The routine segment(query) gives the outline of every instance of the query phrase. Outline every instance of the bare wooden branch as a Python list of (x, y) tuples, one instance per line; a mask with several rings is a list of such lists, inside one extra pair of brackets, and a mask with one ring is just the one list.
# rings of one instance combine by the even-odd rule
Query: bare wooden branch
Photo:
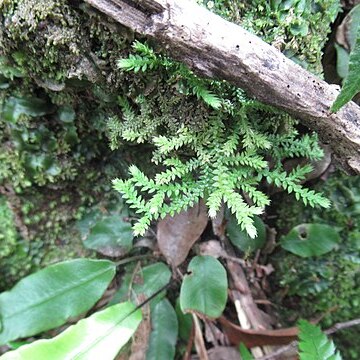
[(329, 335), (334, 333), (340, 330), (346, 329), (355, 326), (359, 326), (360, 324), (360, 318), (356, 319), (354, 319), (349, 321), (338, 323), (337, 323), (330, 328), (325, 331), (326, 334)]
[(360, 174), (360, 107), (352, 102), (348, 104), (335, 114), (328, 111), (338, 92), (334, 86), (329, 85), (290, 60), (276, 49), (242, 28), (221, 18), (189, 0), (84, 0), (126, 26), (137, 32), (153, 38), (174, 58), (185, 63), (195, 71), (203, 76), (219, 79), (224, 79), (245, 90), (251, 95), (264, 102), (282, 109), (299, 119), (304, 124), (317, 132), (324, 143), (330, 144), (337, 159), (348, 172)]

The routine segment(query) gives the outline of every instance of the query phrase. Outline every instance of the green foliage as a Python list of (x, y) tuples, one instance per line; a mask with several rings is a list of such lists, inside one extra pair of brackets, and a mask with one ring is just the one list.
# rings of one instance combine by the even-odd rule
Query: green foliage
[(7, 205), (6, 200), (2, 195), (0, 198), (0, 220), (1, 218), (0, 227), (0, 257), (3, 258), (7, 256), (12, 253), (15, 249), (18, 236), (15, 225), (13, 221), (13, 215)]
[(210, 256), (196, 256), (190, 261), (188, 268), (188, 274), (185, 275), (181, 286), (180, 295), (180, 304), (181, 310), (185, 313), (191, 312), (201, 314), (211, 318), (215, 318), (220, 317), (226, 305), (227, 297), (227, 286), (228, 288), (226, 271), (219, 261)]
[(191, 333), (193, 325), (193, 318), (191, 314), (182, 312), (180, 304), (180, 300), (179, 297), (176, 301), (175, 311), (176, 311), (178, 322), (179, 338), (184, 341), (187, 342)]
[[(327, 179), (326, 183), (318, 185), (332, 203), (332, 207), (322, 211), (310, 210), (290, 200), (278, 203), (280, 207), (280, 219), (278, 223), (279, 231), (285, 232), (298, 224), (307, 223), (317, 223), (330, 227), (340, 235), (340, 241), (337, 241), (337, 247), (332, 251), (316, 258), (301, 258), (281, 250), (272, 256), (272, 263), (275, 268), (274, 277), (274, 283), (278, 283), (280, 288), (274, 301), (281, 301), (281, 311), (284, 321), (293, 317), (311, 318), (319, 314), (325, 314), (322, 323), (324, 327), (328, 327), (337, 322), (349, 320), (359, 317), (360, 279), (359, 273), (360, 265), (359, 251), (360, 247), (360, 223), (359, 219), (360, 199), (360, 176), (351, 177), (340, 173), (335, 173)], [(334, 335), (334, 339), (346, 359), (359, 359), (360, 350), (357, 341), (351, 341), (357, 338), (357, 331), (351, 329)], [(286, 296), (281, 292), (286, 288)]]
[(241, 230), (234, 216), (230, 216), (227, 223), (226, 229), (227, 235), (232, 244), (234, 245), (243, 252), (247, 254), (250, 252), (253, 252), (261, 248), (265, 244), (266, 238), (266, 229), (265, 225), (261, 219), (257, 215), (254, 219), (254, 225), (257, 231), (257, 238), (253, 239), (245, 232)]
[(110, 307), (102, 311), (98, 312), (87, 318), (68, 328), (58, 336), (48, 340), (40, 340), (27, 345), (22, 346), (16, 350), (7, 353), (1, 357), (4, 360), (44, 359), (49, 358), (56, 360), (71, 359), (88, 360), (96, 358), (100, 358), (106, 360), (113, 360), (117, 354), (131, 338), (136, 330), (142, 319), (142, 315), (140, 310), (136, 310), (134, 305), (130, 303), (121, 303)]
[(150, 336), (148, 348), (146, 354), (146, 360), (152, 360), (167, 359), (172, 360), (175, 356), (175, 347), (177, 342), (178, 332), (178, 320), (174, 309), (167, 299), (164, 299), (157, 303), (154, 307), (151, 319), (152, 329)]
[(340, 236), (334, 228), (327, 225), (312, 223), (308, 224), (301, 224), (292, 229), (287, 235), (282, 237), (280, 241), (283, 248), (299, 256), (303, 257), (320, 256), (327, 253), (336, 248), (340, 241)]
[(34, 117), (45, 115), (52, 112), (52, 108), (45, 100), (37, 98), (21, 98), (11, 97), (4, 103), (1, 115), (4, 120), (12, 123), (16, 123), (22, 115), (26, 115)]
[(261, 37), (267, 42), (278, 48), (287, 56), (304, 67), (320, 75), (322, 71), (321, 61), (322, 51), (327, 40), (327, 36), (331, 29), (330, 24), (333, 23), (340, 9), (340, 0), (274, 0), (268, 1), (258, 0), (252, 1), (200, 0), (196, 0), (205, 6), (210, 10), (240, 25)]
[(254, 359), (252, 355), (249, 351), (242, 342), (241, 344), (240, 342), (239, 349), (241, 357), (241, 360), (252, 360)]
[(331, 107), (331, 111), (335, 112), (337, 111), (354, 97), (360, 90), (360, 36), (360, 22), (357, 31), (357, 35), (355, 44), (350, 54), (348, 74), (344, 81), (343, 86), (338, 96)]
[(115, 267), (113, 263), (103, 260), (79, 259), (56, 264), (27, 277), (22, 280), (10, 291), (0, 294), (1, 319), (0, 344), (5, 344), (9, 341), (33, 335), (43, 331), (57, 327), (63, 324), (71, 317), (77, 316), (90, 309), (101, 296), (115, 275)]
[(333, 342), (327, 339), (326, 335), (322, 333), (320, 328), (304, 320), (299, 320), (299, 336), (300, 340), (299, 344), (300, 356), (300, 360), (340, 360), (342, 359), (340, 355), (336, 350)]
[[(314, 325), (304, 320), (300, 320), (298, 324), (299, 328), (299, 352), (300, 360), (341, 360), (342, 358), (339, 352), (334, 353), (336, 351), (334, 343), (330, 340), (328, 340), (325, 334), (321, 331), (320, 327)], [(254, 358), (247, 348), (241, 343), (239, 348), (241, 357), (242, 360), (253, 360)]]
[[(213, 87), (222, 91), (223, 98), (214, 97), (206, 88), (206, 82), (196, 77), (182, 65), (172, 62), (168, 59), (156, 55), (147, 45), (135, 42), (134, 49), (142, 54), (136, 57), (120, 60), (118, 65), (124, 70), (143, 70), (139, 59), (144, 56), (145, 71), (149, 68), (154, 69), (161, 66), (166, 69), (167, 82), (179, 89), (184, 97), (195, 94), (215, 110), (207, 110), (206, 120), (196, 127), (183, 123), (175, 129), (162, 116), (154, 119), (154, 114), (144, 121), (143, 108), (149, 105), (145, 96), (138, 97), (136, 102), (140, 105), (140, 117), (125, 99), (121, 100), (125, 121), (116, 126), (112, 123), (112, 132), (116, 127), (116, 135), (111, 137), (131, 141), (142, 142), (146, 140), (155, 144), (152, 161), (165, 167), (164, 171), (159, 171), (153, 180), (133, 164), (129, 169), (130, 178), (126, 180), (119, 179), (113, 180), (114, 188), (119, 191), (127, 202), (141, 217), (134, 227), (134, 235), (143, 235), (152, 221), (170, 214), (174, 214), (194, 204), (201, 198), (205, 198), (210, 217), (215, 217), (223, 201), (235, 216), (242, 230), (246, 231), (252, 239), (256, 234), (256, 229), (253, 223), (253, 217), (262, 213), (265, 206), (269, 204), (269, 198), (258, 189), (263, 179), (294, 194), (306, 204), (328, 207), (330, 203), (322, 195), (302, 187), (301, 182), (312, 169), (310, 165), (297, 168), (288, 173), (282, 168), (282, 160), (287, 157), (307, 157), (312, 160), (319, 159), (322, 155), (315, 135), (299, 137), (294, 127), (282, 132), (281, 127), (292, 122), (285, 116), (281, 116), (275, 124), (263, 123), (258, 113), (272, 117), (278, 112), (253, 100), (248, 100), (241, 92), (220, 83), (212, 82)], [(241, 192), (246, 193), (250, 199), (251, 205), (247, 204)], [(275, 165), (270, 167), (267, 158), (271, 154)]]
[(145, 44), (137, 41), (133, 44), (133, 49), (139, 54), (130, 54), (128, 58), (118, 60), (118, 67), (126, 71), (134, 71), (135, 74), (140, 71), (145, 72), (148, 70), (152, 70), (160, 68), (165, 69), (169, 77), (169, 81), (179, 77), (181, 78), (181, 82), (178, 83), (179, 89), (184, 95), (192, 94), (196, 96), (212, 108), (217, 109), (221, 107), (221, 101), (217, 96), (207, 89), (207, 82), (197, 76), (183, 64), (174, 62), (165, 57), (155, 55), (155, 52)]
[[(171, 273), (168, 267), (163, 262), (159, 262), (140, 268), (142, 269), (135, 269), (131, 266), (127, 267), (120, 286), (110, 303), (113, 304), (123, 301), (136, 301), (141, 294), (149, 297), (168, 284), (171, 277)], [(165, 293), (163, 291), (153, 299), (150, 306), (155, 306), (160, 300), (164, 298)], [(137, 281), (133, 281), (136, 276)]]
[[(241, 229), (255, 235), (252, 219), (269, 204), (266, 180), (279, 185), (311, 204), (329, 205), (324, 198), (302, 187), (299, 183), (311, 169), (308, 165), (285, 173), (282, 163), (287, 158), (303, 157), (313, 160), (321, 157), (316, 135), (298, 134), (295, 121), (281, 112), (250, 99), (242, 92), (224, 83), (201, 79), (185, 67), (154, 51), (149, 45), (136, 41), (129, 55), (129, 49), (134, 40), (134, 34), (106, 19), (85, 4), (63, 0), (7, 0), (0, 4), (0, 108), (0, 187), (5, 189), (14, 214), (19, 236), (6, 227), (6, 245), (1, 262), (2, 281), (7, 287), (18, 277), (28, 271), (62, 259), (87, 254), (77, 243), (97, 233), (97, 223), (112, 241), (116, 238), (113, 219), (123, 211), (111, 206), (120, 200), (111, 196), (110, 178), (120, 177), (116, 184), (141, 218), (135, 229), (140, 234), (154, 220), (168, 213), (173, 214), (205, 197), (211, 217), (215, 215), (223, 201), (235, 215)], [(295, 12), (288, 8), (271, 8), (266, 1), (243, 3), (218, 0), (206, 4), (217, 12), (248, 27), (292, 56), (297, 56), (319, 72), (320, 53), (336, 1), (320, 1), (302, 9), (299, 2), (293, 1)], [(130, 332), (116, 331), (104, 346), (104, 335), (98, 328), (97, 314), (79, 323), (52, 340), (41, 341), (21, 348), (14, 354), (28, 358), (64, 357), (70, 346), (88, 346), (99, 351), (100, 355), (87, 352), (75, 355), (84, 358), (113, 356), (123, 344), (118, 339), (129, 340), (138, 323), (139, 315), (137, 311), (137, 320), (132, 323)], [(130, 299), (138, 301), (144, 296), (149, 297), (170, 282), (171, 272), (164, 263), (157, 263), (144, 266), (127, 266), (123, 271), (121, 285), (113, 300)], [(103, 320), (110, 326), (134, 306), (117, 307), (109, 311)], [(167, 303), (164, 290), (150, 302), (151, 319), (158, 305)], [(130, 164), (130, 176), (126, 179), (124, 158)], [(168, 348), (172, 351), (176, 336), (172, 335)], [(223, 304), (225, 291), (215, 302)], [(150, 336), (157, 339), (160, 327)], [(224, 271), (218, 271), (224, 285)], [(191, 319), (187, 318), (187, 330), (191, 325)], [(95, 285), (90, 291), (101, 291)], [(59, 317), (68, 319), (60, 310)]]
[(92, 249), (109, 256), (121, 256), (127, 253), (132, 247), (133, 237), (130, 223), (125, 221), (117, 215), (107, 217), (103, 220), (99, 221), (91, 230), (89, 235), (84, 242), (85, 247)]
[(5, 196), (0, 196), (0, 220), (1, 218), (0, 227), (0, 272), (2, 275), (0, 279), (0, 291), (4, 290), (15, 281), (26, 275), (31, 270), (34, 268), (29, 254), (30, 247), (28, 243), (18, 234), (14, 221), (14, 215), (8, 206)]

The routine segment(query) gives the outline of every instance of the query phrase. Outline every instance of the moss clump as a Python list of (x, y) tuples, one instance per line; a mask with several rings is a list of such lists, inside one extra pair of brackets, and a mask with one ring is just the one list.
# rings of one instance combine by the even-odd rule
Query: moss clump
[(0, 47), (3, 54), (10, 54), (13, 61), (31, 75), (38, 78), (39, 82), (54, 81), (54, 88), (57, 82), (62, 82), (70, 70), (81, 60), (81, 30), (79, 21), (74, 11), (65, 1), (59, 0), (16, 0), (14, 1), (4, 1), (0, 7), (2, 24), (0, 37), (2, 38)]
[[(339, 173), (334, 173), (320, 189), (333, 201), (330, 209), (319, 212), (307, 209), (301, 205), (287, 200), (280, 209), (278, 229), (291, 228), (296, 225), (311, 222), (328, 224), (339, 230), (342, 241), (337, 249), (321, 257), (302, 259), (283, 250), (278, 251), (276, 255), (272, 257), (272, 264), (276, 267), (274, 283), (278, 284), (277, 294), (278, 300), (283, 305), (282, 310), (284, 319), (299, 317), (311, 318), (319, 314), (326, 314), (322, 322), (324, 327), (328, 327), (337, 322), (354, 319), (360, 317), (360, 216), (360, 177), (352, 177)], [(356, 337), (356, 329), (352, 329), (344, 333), (338, 333), (335, 337), (339, 342), (345, 358), (352, 359), (359, 359), (360, 349), (356, 342), (351, 344), (351, 351), (345, 345), (347, 336)]]
[(340, 0), (291, 0), (269, 1), (258, 0), (254, 1), (198, 0), (198, 2), (203, 4), (210, 9), (251, 31), (276, 47), (283, 52), (289, 57), (311, 71), (317, 74), (322, 74), (321, 58), (323, 49), (328, 35), (331, 30), (330, 24), (334, 21), (340, 9)]
[(15, 281), (28, 273), (32, 267), (31, 260), (29, 260), (27, 256), (28, 252), (28, 244), (22, 240), (16, 229), (14, 222), (13, 215), (6, 202), (6, 198), (0, 195), (0, 272), (2, 275), (0, 279), (0, 291), (4, 290)]
[(0, 220), (1, 218), (0, 227), (0, 257), (5, 257), (12, 253), (14, 247), (17, 241), (18, 235), (13, 221), (12, 214), (6, 203), (5, 197), (1, 196), (0, 199)]

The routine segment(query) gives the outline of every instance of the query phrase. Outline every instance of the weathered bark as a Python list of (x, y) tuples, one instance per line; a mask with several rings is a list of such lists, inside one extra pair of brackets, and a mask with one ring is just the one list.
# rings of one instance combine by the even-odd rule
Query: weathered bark
[(338, 113), (332, 113), (328, 110), (339, 92), (334, 87), (321, 80), (287, 58), (279, 51), (239, 26), (229, 22), (188, 0), (84, 0), (125, 26), (139, 33), (154, 38), (172, 57), (185, 63), (199, 74), (213, 78), (224, 79), (241, 88), (265, 103), (278, 107), (301, 120), (301, 122), (318, 133), (323, 142), (330, 144), (337, 159), (345, 169), (351, 173), (360, 174), (360, 107), (352, 102), (346, 105)]

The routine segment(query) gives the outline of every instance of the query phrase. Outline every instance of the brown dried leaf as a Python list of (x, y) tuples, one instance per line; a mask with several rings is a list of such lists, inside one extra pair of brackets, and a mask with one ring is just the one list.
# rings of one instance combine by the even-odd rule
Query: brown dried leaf
[(157, 236), (159, 248), (169, 264), (174, 267), (180, 265), (186, 258), (193, 245), (198, 239), (206, 227), (208, 220), (207, 209), (203, 201), (201, 201), (193, 207), (181, 212), (173, 217), (167, 216), (163, 219), (159, 221), (157, 228)]
[(240, 346), (238, 345), (243, 342), (245, 346), (249, 348), (257, 346), (274, 345), (285, 345), (290, 343), (298, 338), (298, 328), (296, 327), (272, 330), (257, 330), (249, 329), (245, 330), (229, 321), (224, 317), (218, 318), (223, 330), (228, 337), (232, 345)]

